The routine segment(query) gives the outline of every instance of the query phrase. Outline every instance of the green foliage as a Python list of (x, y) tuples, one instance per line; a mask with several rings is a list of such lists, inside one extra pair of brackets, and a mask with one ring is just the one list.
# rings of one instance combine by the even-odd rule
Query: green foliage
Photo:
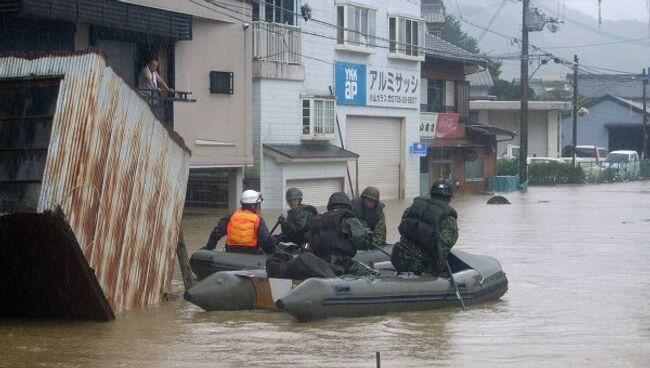
[(650, 178), (650, 160), (642, 160), (640, 163), (640, 176), (643, 178)]
[(441, 33), (441, 38), (446, 41), (469, 52), (476, 54), (480, 53), (477, 40), (473, 37), (462, 31), (460, 21), (451, 15), (445, 15), (445, 25)]
[(551, 162), (547, 163), (541, 163), (528, 166), (528, 180), (530, 185), (549, 185), (575, 183), (583, 183), (585, 175), (582, 167), (579, 166), (575, 167), (564, 163), (556, 162)]
[[(548, 163), (539, 163), (528, 166), (528, 180), (530, 185), (550, 185), (576, 183), (583, 183), (585, 178), (585, 173), (582, 167), (579, 166), (575, 168), (567, 164), (559, 162), (550, 162)], [(513, 176), (518, 174), (519, 166), (519, 159), (499, 159), (497, 162), (497, 176)]]
[(518, 159), (498, 159), (497, 162), (497, 176), (513, 176), (518, 174)]
[[(490, 94), (497, 96), (498, 99), (503, 100), (519, 100), (521, 97), (521, 88), (518, 84), (499, 79), (494, 79), (494, 86), (490, 90)], [(536, 94), (532, 88), (528, 88), (528, 94), (529, 100), (536, 100)]]

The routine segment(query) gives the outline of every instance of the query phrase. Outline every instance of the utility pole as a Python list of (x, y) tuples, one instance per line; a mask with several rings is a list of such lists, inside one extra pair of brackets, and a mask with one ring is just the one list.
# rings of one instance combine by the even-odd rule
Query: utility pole
[(574, 55), (573, 74), (573, 103), (572, 126), (572, 166), (575, 167), (576, 165), (577, 135), (577, 128), (578, 106), (578, 74), (579, 60), (577, 55)]
[[(643, 70), (643, 130), (642, 134), (643, 140), (643, 152), (642, 159), (648, 159), (648, 139), (647, 122), (648, 118), (647, 107), (647, 100), (646, 102), (647, 95), (648, 75), (646, 72), (646, 69)], [(649, 75), (650, 74), (650, 70), (648, 70)]]
[(523, 5), (522, 18), (522, 27), (521, 74), (520, 78), (521, 82), (521, 95), (520, 118), (520, 146), (519, 169), (519, 183), (522, 187), (527, 181), (527, 162), (528, 140), (528, 71), (529, 55), (528, 32), (527, 18), (529, 11), (529, 6), (530, 0), (522, 0)]

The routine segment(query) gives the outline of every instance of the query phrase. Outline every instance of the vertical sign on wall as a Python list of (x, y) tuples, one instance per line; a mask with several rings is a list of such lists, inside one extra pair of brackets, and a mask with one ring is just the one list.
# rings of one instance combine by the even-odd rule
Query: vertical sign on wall
[(337, 104), (342, 105), (366, 105), (366, 65), (343, 62), (335, 62), (335, 76), (336, 96)]

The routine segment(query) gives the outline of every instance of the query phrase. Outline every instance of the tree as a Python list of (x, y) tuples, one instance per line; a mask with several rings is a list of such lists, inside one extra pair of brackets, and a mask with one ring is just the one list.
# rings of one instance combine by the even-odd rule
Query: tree
[[(441, 33), (440, 38), (468, 52), (475, 54), (480, 54), (481, 50), (478, 46), (478, 41), (473, 37), (464, 32), (461, 26), (460, 21), (453, 16), (447, 14), (445, 17), (445, 25)], [(493, 89), (500, 94), (496, 94), (497, 98), (505, 98), (504, 96), (510, 96), (514, 94), (514, 86), (513, 84), (499, 79), (501, 75), (501, 62), (499, 61), (488, 59), (486, 67), (495, 82), (500, 81), (498, 88)]]
[[(505, 100), (517, 100), (521, 99), (521, 87), (519, 84), (500, 79), (494, 79), (494, 86), (490, 90), (490, 94), (497, 96), (498, 99)], [(529, 87), (528, 92), (528, 96), (529, 100), (536, 100), (536, 94), (534, 90)]]
[(480, 53), (477, 40), (473, 37), (462, 31), (460, 21), (451, 15), (445, 15), (445, 24), (441, 34), (441, 38), (446, 41), (471, 53), (478, 54)]

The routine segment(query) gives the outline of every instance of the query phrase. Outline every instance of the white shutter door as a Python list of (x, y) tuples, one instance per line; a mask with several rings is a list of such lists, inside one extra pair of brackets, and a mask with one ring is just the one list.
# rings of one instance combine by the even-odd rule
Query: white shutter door
[[(358, 163), (359, 170), (358, 177), (360, 191), (369, 186), (374, 186), (378, 188), (382, 199), (392, 199), (399, 198), (401, 162), (402, 149), (401, 144), (401, 121), (397, 119), (384, 118), (354, 117), (347, 116), (347, 138), (346, 149), (359, 154)], [(353, 184), (356, 186), (356, 175), (354, 162), (349, 162)]]
[(287, 180), (286, 184), (286, 188), (296, 187), (303, 192), (303, 203), (312, 205), (317, 207), (326, 206), (331, 194), (343, 190), (343, 178), (327, 178), (325, 179), (316, 179), (294, 180)]

